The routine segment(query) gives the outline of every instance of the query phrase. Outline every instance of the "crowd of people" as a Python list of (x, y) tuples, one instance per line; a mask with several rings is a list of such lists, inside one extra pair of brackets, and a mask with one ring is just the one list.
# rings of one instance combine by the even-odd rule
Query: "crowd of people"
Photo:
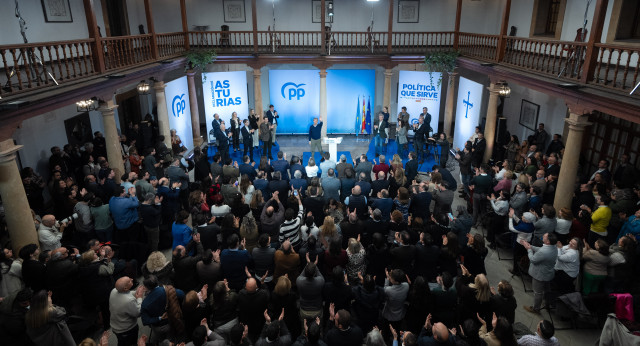
[[(321, 163), (310, 159), (305, 167), (300, 157), (278, 152), (272, 161), (265, 154), (257, 164), (246, 154), (241, 162), (233, 162), (227, 152), (215, 154), (211, 163), (204, 150), (195, 149), (192, 166), (180, 159), (185, 149), (173, 130), (171, 148), (165, 147), (162, 136), (122, 137), (123, 156), (129, 162), (119, 180), (107, 161), (104, 140), (99, 134), (81, 150), (76, 146), (53, 147), (49, 163), (51, 177), (48, 183), (29, 167), (21, 172), (40, 242), (25, 246), (15, 255), (6, 242), (0, 255), (0, 340), (7, 345), (75, 345), (82, 331), (94, 326), (113, 332), (119, 345), (181, 343), (192, 345), (558, 345), (553, 324), (539, 315), (544, 301), (553, 306), (552, 294), (579, 292), (586, 297), (611, 292), (631, 292), (636, 282), (636, 237), (640, 232), (638, 199), (640, 192), (635, 170), (625, 154), (613, 173), (604, 159), (594, 174), (584, 178), (576, 191), (573, 206), (556, 211), (552, 206), (563, 153), (558, 137), (547, 147), (555, 149), (547, 154), (537, 150), (548, 146), (535, 135), (527, 146), (506, 148), (507, 157), (492, 167), (478, 159), (484, 140), (479, 130), (455, 156), (460, 166), (461, 184), (445, 166), (434, 165), (428, 175), (417, 173), (422, 153), (409, 152), (406, 164), (396, 153), (389, 161), (381, 152), (371, 162), (364, 153), (349, 163), (344, 155), (337, 161), (325, 152)], [(516, 301), (511, 283), (492, 276), (498, 287), (490, 286), (484, 262), (489, 249), (513, 249), (513, 275), (531, 275), (534, 293), (530, 301)], [(536, 332), (526, 333), (514, 329), (516, 306), (540, 317)], [(459, 192), (467, 204), (453, 208), (454, 197)], [(152, 332), (140, 336), (139, 321)]]

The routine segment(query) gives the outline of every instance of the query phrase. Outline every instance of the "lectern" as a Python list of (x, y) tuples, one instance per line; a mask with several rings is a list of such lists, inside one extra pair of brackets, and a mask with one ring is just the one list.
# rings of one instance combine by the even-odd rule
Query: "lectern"
[(324, 137), (323, 140), (324, 144), (326, 144), (329, 146), (329, 150), (330, 158), (335, 161), (337, 161), (337, 145), (341, 143), (343, 138), (342, 137), (338, 137), (334, 138)]

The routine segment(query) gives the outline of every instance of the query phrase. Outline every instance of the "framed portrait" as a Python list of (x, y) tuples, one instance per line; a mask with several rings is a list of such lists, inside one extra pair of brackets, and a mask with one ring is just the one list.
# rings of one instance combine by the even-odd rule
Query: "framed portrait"
[(529, 129), (535, 132), (537, 124), (539, 113), (540, 106), (539, 105), (523, 99), (521, 105), (521, 109), (519, 123)]
[(44, 14), (44, 18), (46, 22), (73, 22), (72, 15), (69, 3), (69, 0), (41, 0), (42, 5)]
[[(321, 1), (316, 0), (312, 0), (312, 22), (315, 23), (321, 23)], [(333, 21), (333, 17), (328, 15), (329, 11), (329, 3), (334, 3), (326, 0), (325, 5), (325, 23), (332, 23)], [(334, 14), (335, 12), (335, 7), (334, 9)]]
[(242, 23), (246, 22), (245, 1), (243, 0), (224, 0), (223, 2), (224, 22), (231, 22)]
[(420, 0), (401, 0), (398, 2), (398, 6), (397, 23), (419, 23), (419, 14)]

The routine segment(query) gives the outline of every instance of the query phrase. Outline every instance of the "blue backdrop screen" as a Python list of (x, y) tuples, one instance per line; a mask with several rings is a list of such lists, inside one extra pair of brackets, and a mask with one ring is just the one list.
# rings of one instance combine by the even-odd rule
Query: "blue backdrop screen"
[(371, 117), (375, 103), (374, 101), (375, 93), (375, 70), (330, 70), (327, 70), (327, 120), (325, 125), (328, 133), (347, 133), (351, 134), (370, 133), (371, 125)]
[[(319, 70), (269, 70), (269, 79), (270, 101), (273, 105), (279, 116), (277, 133), (307, 133), (313, 118), (319, 116)], [(269, 105), (265, 105), (266, 110)]]

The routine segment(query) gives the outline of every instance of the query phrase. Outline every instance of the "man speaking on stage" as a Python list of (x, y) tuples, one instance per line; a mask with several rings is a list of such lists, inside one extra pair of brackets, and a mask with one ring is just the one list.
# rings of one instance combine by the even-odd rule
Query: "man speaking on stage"
[(323, 123), (318, 121), (318, 117), (313, 117), (313, 123), (309, 129), (309, 142), (311, 154), (311, 157), (314, 157), (314, 153), (315, 153), (317, 148), (317, 152), (322, 152), (321, 141), (321, 134)]

